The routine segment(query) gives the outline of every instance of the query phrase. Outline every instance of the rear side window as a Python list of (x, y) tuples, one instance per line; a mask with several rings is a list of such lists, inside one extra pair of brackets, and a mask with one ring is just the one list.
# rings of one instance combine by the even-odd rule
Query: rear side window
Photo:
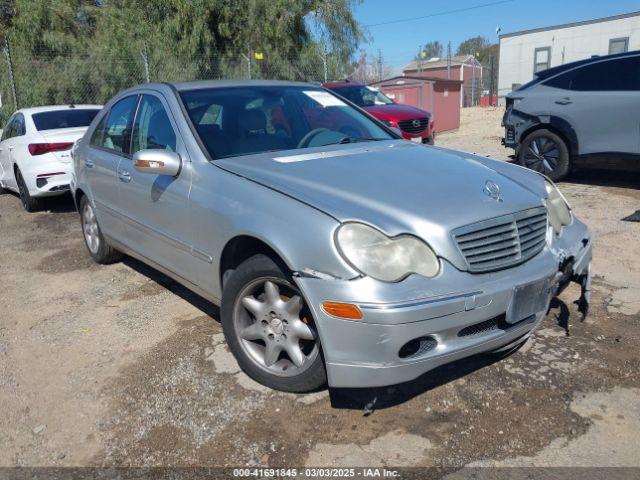
[(7, 123), (7, 124), (3, 130), (1, 140), (5, 140), (11, 138), (16, 135), (14, 135), (15, 116), (12, 116)]
[(548, 86), (567, 90), (580, 91), (640, 91), (640, 57), (628, 57), (595, 63), (583, 66), (550, 79), (543, 83)]
[(32, 115), (33, 120), (37, 130), (39, 131), (66, 128), (85, 127), (89, 125), (98, 113), (100, 109), (70, 109), (36, 113)]
[(131, 132), (134, 114), (137, 103), (138, 96), (129, 96), (119, 101), (112, 106), (108, 114), (100, 123), (97, 127), (92, 137), (92, 144), (99, 147), (106, 148), (121, 153), (128, 153), (131, 137)]
[(145, 149), (163, 149), (176, 152), (176, 136), (166, 111), (162, 103), (157, 97), (150, 95), (143, 95), (136, 118), (133, 130), (132, 153)]

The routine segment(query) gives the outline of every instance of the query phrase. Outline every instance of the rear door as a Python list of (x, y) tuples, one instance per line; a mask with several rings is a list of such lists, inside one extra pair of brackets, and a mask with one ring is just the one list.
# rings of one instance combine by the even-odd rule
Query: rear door
[(142, 94), (132, 130), (131, 154), (147, 149), (160, 149), (178, 153), (182, 160), (182, 168), (176, 177), (139, 172), (134, 168), (131, 156), (123, 157), (118, 167), (118, 184), (117, 209), (127, 216), (127, 230), (124, 242), (128, 247), (154, 262), (188, 280), (194, 281), (194, 264), (197, 260), (192, 254), (192, 243), (189, 212), (189, 195), (191, 183), (191, 166), (188, 153), (170, 109), (165, 99), (160, 93), (149, 91)]
[(588, 64), (565, 73), (544, 82), (550, 89), (554, 104), (552, 109), (571, 124), (577, 135), (581, 155), (592, 154), (613, 153), (636, 154), (640, 153), (640, 79), (640, 55), (622, 58), (610, 59)]
[(80, 168), (85, 168), (89, 185), (95, 205), (98, 218), (103, 234), (123, 243), (126, 235), (126, 217), (118, 206), (118, 187), (117, 172), (120, 161), (124, 158), (130, 158), (129, 152), (132, 126), (139, 95), (130, 95), (116, 102), (102, 118), (92, 133), (86, 155), (81, 161)]

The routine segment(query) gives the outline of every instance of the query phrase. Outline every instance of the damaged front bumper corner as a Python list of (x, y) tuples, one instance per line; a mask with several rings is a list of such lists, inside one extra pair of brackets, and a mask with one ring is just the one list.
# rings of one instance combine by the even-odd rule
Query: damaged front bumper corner
[(592, 237), (588, 227), (574, 216), (570, 225), (565, 226), (559, 236), (553, 235), (550, 244), (550, 250), (557, 260), (559, 268), (556, 278), (557, 289), (555, 295), (559, 295), (571, 282), (581, 285), (581, 295), (578, 301), (578, 307), (584, 318), (588, 312), (590, 299), (591, 285)]

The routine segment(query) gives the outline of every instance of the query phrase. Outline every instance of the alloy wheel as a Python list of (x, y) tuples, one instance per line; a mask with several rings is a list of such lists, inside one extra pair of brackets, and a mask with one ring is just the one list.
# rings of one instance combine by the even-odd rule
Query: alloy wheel
[(85, 202), (82, 214), (82, 226), (85, 239), (87, 246), (92, 254), (97, 254), (100, 246), (100, 242), (98, 224), (92, 207), (88, 201)]
[(548, 174), (557, 168), (560, 155), (560, 151), (558, 145), (551, 139), (547, 137), (539, 137), (532, 140), (526, 148), (524, 155), (524, 160), (526, 167), (544, 174)]
[(240, 345), (254, 364), (272, 374), (283, 377), (298, 375), (311, 366), (319, 353), (316, 329), (310, 320), (312, 318), (299, 291), (291, 284), (279, 278), (271, 277), (257, 279), (245, 286), (236, 299), (233, 318), (235, 330), (238, 336)]

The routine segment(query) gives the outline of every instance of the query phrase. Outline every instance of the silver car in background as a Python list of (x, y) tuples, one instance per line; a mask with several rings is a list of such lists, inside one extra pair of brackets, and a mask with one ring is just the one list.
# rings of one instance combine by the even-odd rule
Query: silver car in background
[(75, 174), (71, 183), (88, 250), (98, 263), (116, 262), (124, 252), (154, 267), (221, 307), (221, 321), (226, 339), (241, 368), (254, 379), (275, 389), (300, 392), (319, 388), (326, 383), (336, 387), (373, 387), (409, 381), (438, 366), (476, 353), (511, 349), (523, 343), (547, 313), (552, 296), (572, 280), (582, 284), (583, 304), (589, 294), (591, 239), (587, 227), (574, 216), (559, 190), (544, 176), (520, 167), (465, 153), (410, 143), (363, 111), (318, 86), (301, 83), (256, 81), (149, 84), (122, 92), (111, 99), (73, 150)]

